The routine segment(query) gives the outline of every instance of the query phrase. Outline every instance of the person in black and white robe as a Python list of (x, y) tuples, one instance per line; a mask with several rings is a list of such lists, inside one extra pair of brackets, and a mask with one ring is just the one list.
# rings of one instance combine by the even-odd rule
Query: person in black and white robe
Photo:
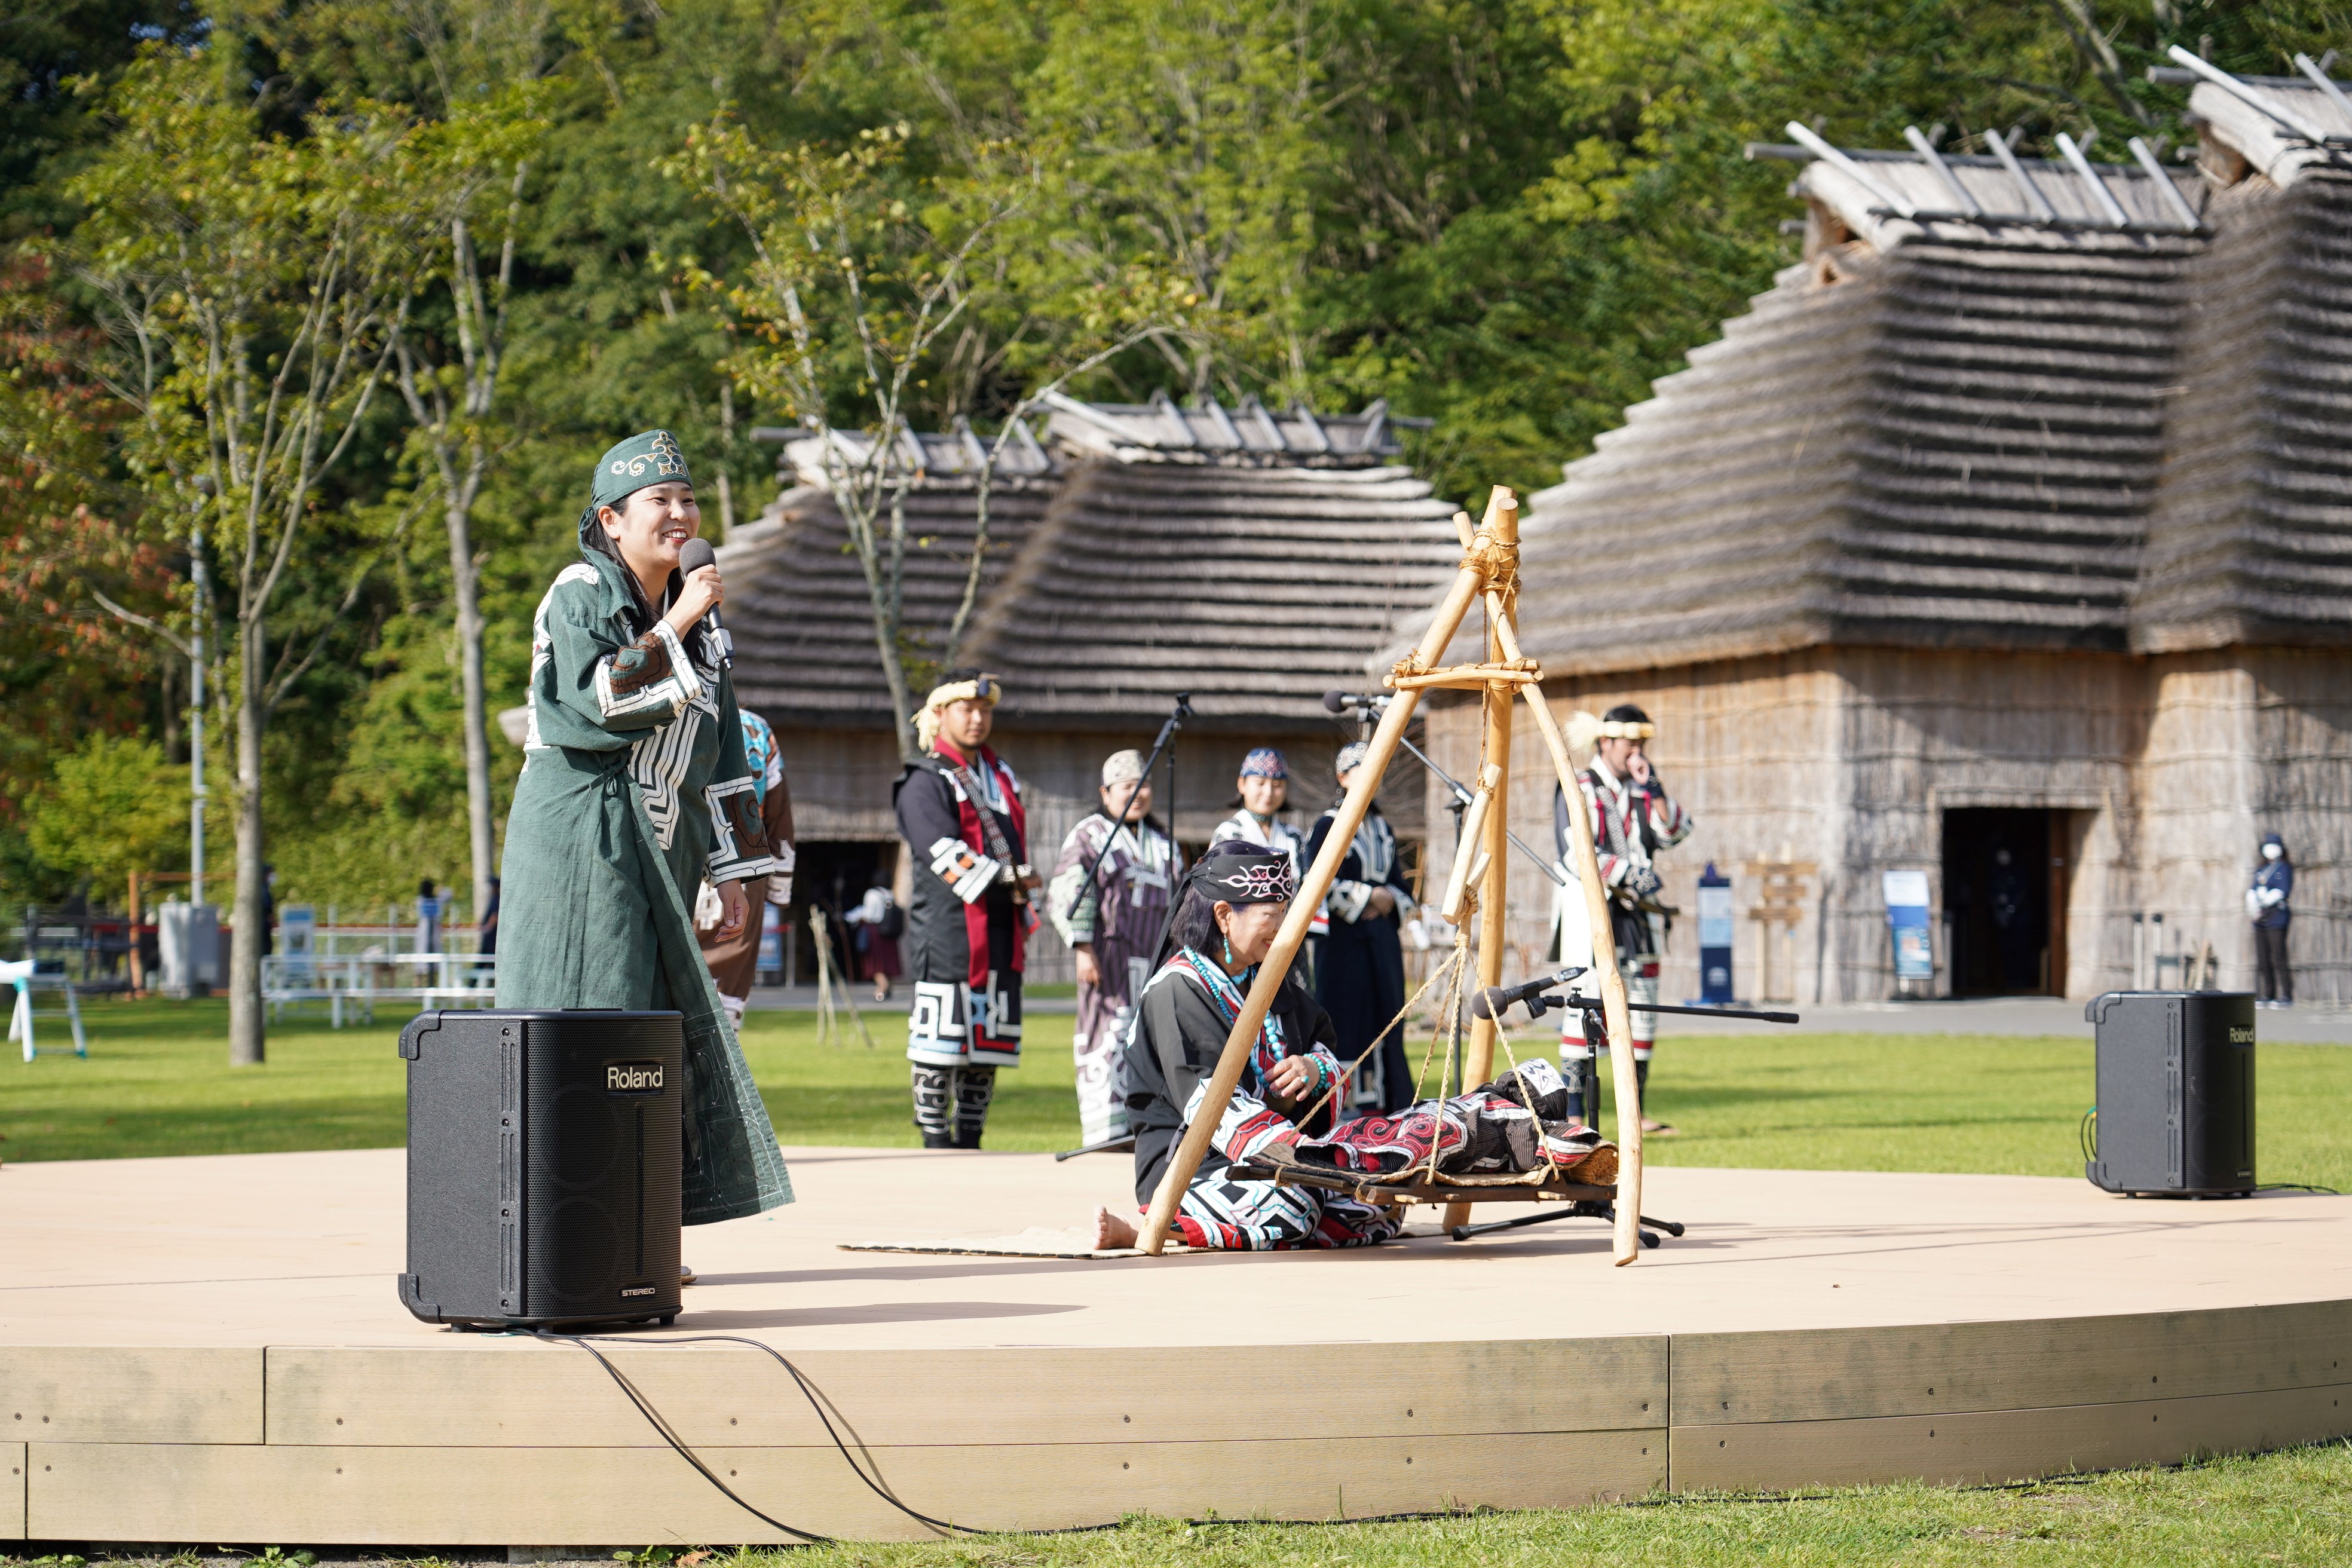
[[(1359, 827), (1323, 904), (1328, 924), (1317, 959), (1316, 994), (1335, 1026), (1338, 1057), (1343, 1066), (1365, 1057), (1351, 1077), (1344, 1114), (1395, 1110), (1412, 1102), (1417, 1094), (1404, 1050), (1402, 1024), (1389, 1026), (1405, 1004), (1402, 926), (1418, 906), (1402, 877), (1395, 833), (1373, 803)], [(1335, 767), (1343, 796), (1369, 749), (1360, 741), (1341, 749)], [(1337, 817), (1337, 805), (1318, 818), (1307, 847), (1308, 864), (1320, 855)]]

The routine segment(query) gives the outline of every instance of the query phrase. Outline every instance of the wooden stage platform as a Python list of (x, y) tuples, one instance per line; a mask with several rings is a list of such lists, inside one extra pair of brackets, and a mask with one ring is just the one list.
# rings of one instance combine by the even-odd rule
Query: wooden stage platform
[[(2129, 1465), (2352, 1435), (2352, 1199), (2284, 1194), (2204, 1205), (2116, 1200), (2076, 1180), (1655, 1169), (1644, 1206), (1691, 1229), (1628, 1269), (1610, 1267), (1606, 1226), (1575, 1220), (1458, 1244), (1429, 1237), (1365, 1252), (1085, 1260), (842, 1252), (836, 1242), (991, 1235), (1072, 1224), (1129, 1189), (1124, 1160), (806, 1148), (787, 1152), (802, 1203), (772, 1215), (688, 1232), (688, 1258), (703, 1273), (677, 1328), (610, 1353), (704, 1459), (765, 1512), (828, 1535), (893, 1539), (927, 1533), (858, 1483), (781, 1366), (746, 1346), (651, 1347), (696, 1330), (753, 1336), (793, 1358), (890, 1489), (914, 1509), (978, 1527), (1066, 1527), (1133, 1512), (1320, 1519), (1474, 1505), (1561, 1506), (1676, 1489), (1786, 1488), (1910, 1477), (1960, 1482)], [(398, 1306), (403, 1154), (393, 1151), (6, 1166), (0, 1190), (0, 1540), (542, 1546), (786, 1539), (721, 1497), (666, 1447), (587, 1353), (524, 1338), (456, 1334), (416, 1323)]]

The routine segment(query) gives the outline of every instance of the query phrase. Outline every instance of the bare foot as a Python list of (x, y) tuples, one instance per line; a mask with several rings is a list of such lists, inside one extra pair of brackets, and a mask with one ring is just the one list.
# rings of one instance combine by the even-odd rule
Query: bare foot
[(1646, 1135), (1674, 1136), (1678, 1130), (1672, 1125), (1654, 1119), (1643, 1117), (1641, 1122), (1641, 1130)]
[(1139, 1234), (1134, 1225), (1122, 1216), (1115, 1214), (1106, 1207), (1097, 1207), (1096, 1218), (1096, 1250), (1111, 1250), (1133, 1247), (1139, 1239)]

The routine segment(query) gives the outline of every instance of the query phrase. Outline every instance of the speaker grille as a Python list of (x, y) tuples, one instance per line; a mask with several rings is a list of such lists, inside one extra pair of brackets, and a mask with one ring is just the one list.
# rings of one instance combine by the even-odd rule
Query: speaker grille
[[(608, 1314), (648, 1299), (621, 1293), (656, 1284), (659, 1300), (676, 1300), (681, 1173), (682, 1038), (677, 1015), (573, 1014), (526, 1025), (528, 1151), (522, 1171), (530, 1225), (524, 1255), (526, 1303), (532, 1317)], [(652, 1077), (658, 1068), (658, 1088), (642, 1088)]]

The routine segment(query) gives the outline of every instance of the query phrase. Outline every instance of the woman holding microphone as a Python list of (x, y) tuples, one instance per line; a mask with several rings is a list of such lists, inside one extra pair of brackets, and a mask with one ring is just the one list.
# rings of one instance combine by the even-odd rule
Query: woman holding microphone
[(723, 901), (722, 933), (753, 918), (741, 885), (768, 874), (772, 862), (728, 669), (705, 617), (724, 601), (718, 566), (681, 573), (680, 549), (698, 533), (699, 513), (684, 456), (671, 433), (653, 429), (616, 444), (598, 462), (579, 528), (582, 560), (560, 571), (535, 614), (525, 763), (507, 826), (497, 1003), (501, 1008), (675, 1010), (685, 1016), (684, 1224), (704, 1224), (758, 1213), (792, 1201), (791, 1188), (772, 1127), (701, 957), (689, 910), (705, 878)]

